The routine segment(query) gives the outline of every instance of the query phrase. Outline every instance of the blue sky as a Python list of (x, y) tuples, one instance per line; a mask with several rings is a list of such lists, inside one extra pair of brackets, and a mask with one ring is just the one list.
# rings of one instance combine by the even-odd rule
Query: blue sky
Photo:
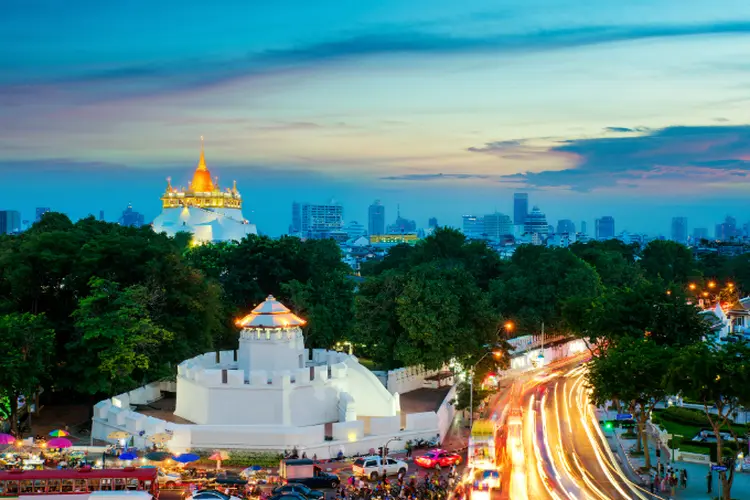
[(688, 216), (690, 227), (711, 227), (730, 212), (744, 223), (750, 160), (750, 3), (742, 1), (652, 0), (647, 1), (501, 0), (396, 0), (247, 2), (8, 0), (0, 17), (0, 171), (8, 187), (0, 208), (16, 208), (29, 218), (35, 206), (50, 206), (76, 217), (103, 210), (113, 220), (129, 201), (148, 218), (156, 217), (166, 176), (186, 185), (197, 160), (200, 135), (205, 136), (208, 165), (226, 186), (236, 179), (245, 199), (245, 213), (265, 232), (278, 235), (288, 227), (292, 200), (319, 202), (334, 198), (344, 203), (346, 219), (364, 221), (368, 202), (379, 197), (387, 205), (387, 219), (395, 218), (396, 206), (424, 226), (430, 216), (457, 226), (463, 213), (511, 212), (512, 192), (527, 191), (552, 222), (562, 218), (591, 221), (599, 215), (614, 215), (619, 229), (667, 233), (671, 216)]

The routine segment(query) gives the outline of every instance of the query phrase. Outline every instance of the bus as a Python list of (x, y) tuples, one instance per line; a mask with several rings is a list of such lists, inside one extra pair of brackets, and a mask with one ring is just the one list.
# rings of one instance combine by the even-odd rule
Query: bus
[(20, 470), (16, 469), (0, 471), (0, 498), (9, 497), (15, 498), (22, 497), (60, 495), (86, 495), (86, 499), (77, 496), (76, 500), (85, 500), (95, 492), (138, 491), (145, 492), (158, 499), (159, 486), (158, 477), (158, 468), (141, 468), (127, 467), (123, 469), (93, 469), (89, 467), (84, 467), (79, 469), (55, 470)]
[(495, 421), (491, 420), (477, 420), (472, 426), (468, 449), (468, 467), (476, 469), (496, 469), (499, 465), (497, 460), (496, 441), (497, 426)]

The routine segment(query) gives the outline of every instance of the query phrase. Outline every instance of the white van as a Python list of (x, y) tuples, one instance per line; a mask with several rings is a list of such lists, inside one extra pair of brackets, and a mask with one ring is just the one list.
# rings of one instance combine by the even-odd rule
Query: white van
[(399, 473), (406, 473), (409, 465), (405, 462), (389, 457), (382, 458), (379, 456), (376, 455), (372, 456), (362, 457), (355, 460), (352, 470), (355, 477), (364, 477), (372, 480), (376, 480), (380, 477), (388, 475), (396, 475)]

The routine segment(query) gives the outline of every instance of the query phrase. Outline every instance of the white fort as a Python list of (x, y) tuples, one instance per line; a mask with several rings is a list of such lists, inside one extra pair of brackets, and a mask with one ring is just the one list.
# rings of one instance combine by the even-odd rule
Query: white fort
[(179, 365), (176, 384), (177, 396), (175, 415), (197, 424), (246, 425), (274, 425), (301, 427), (357, 420), (361, 417), (393, 417), (399, 414), (399, 396), (387, 391), (375, 375), (350, 355), (333, 351), (305, 349), (301, 326), (306, 323), (271, 295), (248, 315), (236, 322), (241, 328), (238, 350), (221, 353), (219, 360), (213, 352), (185, 361)]
[(392, 440), (429, 439), (445, 435), (453, 419), (452, 390), (438, 410), (402, 412), (399, 392), (389, 391), (376, 375), (358, 362), (357, 358), (347, 353), (305, 348), (301, 327), (306, 323), (270, 295), (249, 314), (237, 322), (241, 329), (238, 349), (204, 354), (184, 361), (178, 367), (176, 380), (155, 382), (134, 390), (105, 399), (95, 405), (92, 426), (92, 439), (113, 442), (113, 431), (123, 431), (133, 437), (134, 446), (150, 446), (149, 436), (165, 434), (170, 436), (168, 448), (175, 453), (191, 450), (247, 450), (277, 452), (294, 448), (322, 458), (333, 457), (342, 452), (349, 456), (383, 446)]
[(187, 188), (176, 188), (172, 186), (171, 179), (167, 178), (167, 188), (161, 197), (162, 205), (162, 213), (151, 223), (156, 233), (164, 232), (173, 237), (178, 232), (188, 232), (193, 234), (193, 242), (198, 243), (217, 241), (238, 241), (250, 234), (257, 234), (256, 226), (245, 219), (242, 213), (242, 197), (234, 181), (232, 188), (221, 189), (217, 178), (212, 179), (211, 174), (207, 167), (203, 147), (203, 139), (201, 136), (201, 148), (199, 162), (192, 179)]

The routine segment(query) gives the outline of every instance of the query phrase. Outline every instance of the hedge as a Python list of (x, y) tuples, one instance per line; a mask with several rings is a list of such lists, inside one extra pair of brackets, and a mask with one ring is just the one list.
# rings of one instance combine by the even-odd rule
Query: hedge
[(710, 424), (704, 411), (674, 406), (665, 408), (661, 413), (661, 418), (678, 423), (689, 425), (706, 426), (710, 429)]

